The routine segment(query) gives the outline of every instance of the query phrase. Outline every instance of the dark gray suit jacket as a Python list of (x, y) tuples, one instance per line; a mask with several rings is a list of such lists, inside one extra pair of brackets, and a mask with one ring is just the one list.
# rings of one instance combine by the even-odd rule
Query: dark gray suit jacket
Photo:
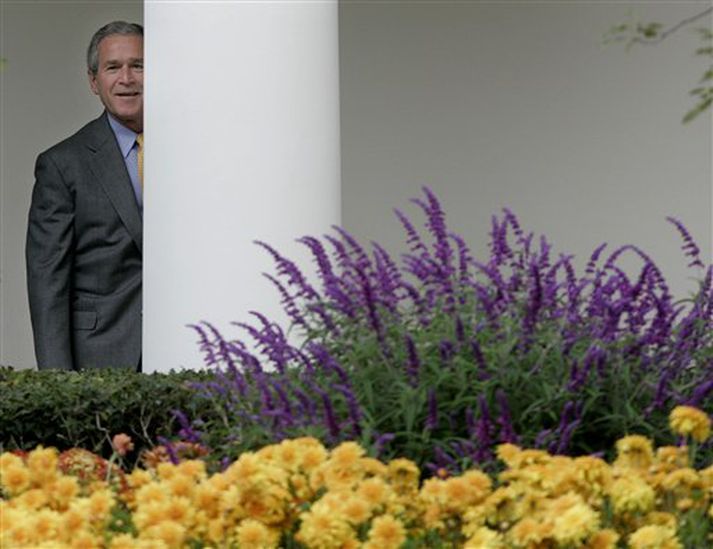
[(79, 369), (113, 367), (137, 369), (141, 355), (142, 261), (142, 221), (127, 170), (105, 113), (67, 139), (39, 155), (35, 170), (35, 183), (29, 217), (26, 250), (28, 289), (36, 355), (39, 368)]

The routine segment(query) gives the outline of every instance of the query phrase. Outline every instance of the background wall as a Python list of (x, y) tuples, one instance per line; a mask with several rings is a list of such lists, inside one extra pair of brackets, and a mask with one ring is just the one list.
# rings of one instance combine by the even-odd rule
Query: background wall
[[(549, 236), (558, 250), (586, 257), (596, 245), (606, 240), (613, 246), (631, 241), (648, 250), (671, 280), (674, 290), (681, 296), (692, 285), (679, 251), (680, 239), (663, 217), (673, 215), (683, 219), (709, 258), (712, 243), (711, 120), (709, 114), (684, 127), (679, 121), (691, 104), (687, 94), (705, 69), (702, 59), (692, 56), (698, 38), (686, 30), (653, 48), (635, 48), (626, 54), (621, 47), (601, 48), (601, 35), (634, 5), (644, 19), (675, 22), (704, 8), (708, 2), (633, 3), (573, 2), (342, 2), (340, 6), (340, 49), (342, 140), (342, 216), (345, 226), (362, 239), (377, 239), (394, 252), (402, 251), (403, 234), (390, 209), (397, 205), (418, 216), (407, 202), (426, 183), (440, 195), (452, 228), (465, 235), (479, 257), (484, 253), (491, 214), (508, 205), (519, 215), (524, 227)], [(34, 366), (25, 284), (23, 243), (36, 153), (56, 143), (101, 111), (86, 83), (83, 53), (90, 35), (103, 23), (117, 17), (140, 22), (141, 6), (137, 3), (14, 2), (2, 0), (1, 55), (9, 60), (1, 82), (0, 277), (0, 363), (23, 367)], [(235, 320), (247, 318), (244, 311), (235, 311)]]
[(90, 90), (86, 74), (86, 49), (93, 33), (109, 21), (121, 19), (142, 24), (143, 2), (124, 0), (90, 3), (70, 0), (37, 2), (0, 0), (0, 56), (8, 60), (0, 76), (0, 364), (11, 365), (18, 368), (34, 367), (35, 362), (26, 290), (24, 248), (28, 212), (34, 177), (34, 163), (38, 154), (71, 134), (103, 111), (98, 98)]
[[(655, 47), (634, 47), (628, 54), (621, 45), (601, 47), (603, 32), (625, 19), (632, 6), (642, 19), (674, 23), (704, 9), (710, 2), (629, 3), (625, 2), (534, 2), (392, 2), (386, 3), (342, 2), (340, 18), (342, 138), (343, 224), (365, 241), (376, 239), (393, 252), (404, 252), (404, 233), (391, 211), (396, 205), (420, 221), (419, 210), (407, 202), (426, 184), (436, 191), (445, 209), (451, 228), (467, 237), (477, 257), (484, 258), (491, 216), (507, 205), (519, 216), (524, 228), (546, 234), (558, 251), (576, 254), (582, 264), (598, 244), (608, 241), (612, 247), (631, 242), (650, 252), (681, 296), (692, 287), (677, 232), (665, 219), (668, 214), (678, 217), (687, 225), (709, 259), (711, 247), (711, 113), (684, 127), (679, 121), (693, 104), (688, 95), (706, 68), (705, 59), (692, 56), (700, 41), (690, 30), (684, 30)], [(710, 17), (697, 26), (711, 25)]]

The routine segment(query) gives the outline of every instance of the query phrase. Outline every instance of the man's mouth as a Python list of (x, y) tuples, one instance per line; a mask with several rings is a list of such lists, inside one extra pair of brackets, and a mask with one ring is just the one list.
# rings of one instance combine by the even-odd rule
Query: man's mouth
[(121, 97), (134, 97), (140, 95), (140, 93), (138, 92), (120, 92), (122, 93), (117, 93), (114, 95)]

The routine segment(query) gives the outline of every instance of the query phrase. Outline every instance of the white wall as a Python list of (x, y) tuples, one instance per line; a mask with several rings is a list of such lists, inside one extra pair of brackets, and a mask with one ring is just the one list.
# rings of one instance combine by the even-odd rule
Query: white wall
[(143, 19), (143, 2), (122, 0), (88, 3), (84, 1), (38, 2), (1, 0), (0, 5), (0, 56), (9, 60), (0, 75), (0, 364), (23, 368), (34, 367), (35, 362), (26, 289), (24, 249), (28, 210), (34, 178), (34, 163), (38, 154), (73, 133), (104, 110), (98, 99), (91, 92), (86, 77), (86, 49), (93, 33), (108, 22), (121, 19), (141, 23)]
[[(546, 234), (558, 249), (584, 260), (601, 241), (614, 246), (632, 242), (648, 250), (670, 279), (679, 296), (693, 287), (681, 255), (678, 234), (663, 218), (676, 215), (688, 226), (709, 259), (711, 247), (711, 113), (684, 127), (679, 121), (693, 103), (687, 96), (706, 68), (705, 59), (692, 56), (700, 41), (690, 30), (683, 31), (657, 46), (624, 51), (623, 46), (601, 47), (602, 33), (625, 19), (632, 2), (534, 2), (342, 3), (340, 12), (343, 206), (343, 223), (365, 241), (377, 239), (394, 252), (404, 252), (404, 235), (390, 208), (403, 207), (419, 221), (417, 208), (408, 206), (408, 198), (419, 195), (421, 185), (431, 185), (442, 201), (452, 228), (466, 236), (477, 257), (484, 257), (491, 215), (506, 205), (517, 212), (525, 228)], [(636, 9), (643, 19), (674, 23), (705, 8), (707, 3), (638, 3)]]

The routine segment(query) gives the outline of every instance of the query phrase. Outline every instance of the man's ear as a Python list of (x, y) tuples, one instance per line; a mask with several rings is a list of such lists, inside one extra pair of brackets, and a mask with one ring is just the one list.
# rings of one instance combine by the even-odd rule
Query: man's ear
[(88, 70), (87, 73), (88, 78), (91, 90), (95, 95), (99, 95), (99, 93), (98, 86), (96, 80), (96, 76), (90, 71), (92, 70)]

